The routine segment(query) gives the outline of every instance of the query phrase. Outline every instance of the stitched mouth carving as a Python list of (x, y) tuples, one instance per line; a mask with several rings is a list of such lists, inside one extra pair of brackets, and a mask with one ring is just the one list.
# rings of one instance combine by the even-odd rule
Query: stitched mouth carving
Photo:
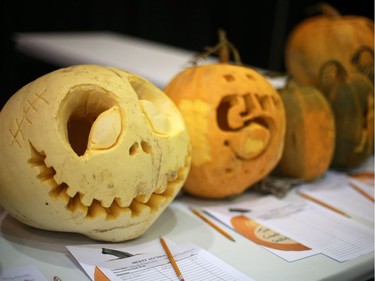
[(109, 207), (104, 207), (98, 199), (93, 199), (90, 205), (85, 205), (82, 201), (83, 194), (76, 192), (72, 194), (70, 186), (64, 182), (58, 183), (55, 179), (56, 170), (52, 167), (48, 167), (45, 162), (46, 156), (43, 151), (37, 151), (35, 147), (30, 143), (31, 156), (28, 161), (28, 164), (32, 167), (38, 169), (37, 179), (49, 187), (48, 195), (55, 201), (60, 199), (65, 203), (66, 209), (73, 213), (82, 213), (87, 218), (95, 218), (103, 215), (108, 220), (116, 219), (123, 214), (130, 212), (132, 217), (137, 216), (145, 212), (155, 212), (160, 209), (161, 206), (176, 194), (185, 179), (189, 169), (189, 160), (186, 159), (185, 165), (178, 170), (177, 173), (168, 176), (167, 184), (165, 188), (162, 192), (154, 192), (145, 200), (145, 196), (141, 195), (134, 198), (129, 206), (121, 206), (121, 199), (114, 197)]

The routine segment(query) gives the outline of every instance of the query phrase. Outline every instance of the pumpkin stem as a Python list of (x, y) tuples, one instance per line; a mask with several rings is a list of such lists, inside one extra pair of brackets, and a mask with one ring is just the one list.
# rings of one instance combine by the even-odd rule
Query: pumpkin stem
[(294, 89), (297, 87), (297, 83), (293, 77), (289, 75), (290, 76), (287, 76), (286, 82), (284, 88), (289, 90), (293, 90)]
[(205, 59), (210, 55), (215, 54), (219, 55), (219, 62), (222, 63), (229, 63), (230, 61), (230, 56), (232, 52), (234, 63), (237, 64), (242, 64), (240, 56), (238, 51), (232, 43), (227, 39), (225, 30), (219, 29), (218, 32), (219, 41), (215, 46), (211, 47), (206, 47), (204, 52), (198, 53), (191, 61), (192, 65), (197, 65), (198, 61), (201, 59)]
[(322, 3), (321, 6), (321, 13), (327, 16), (332, 17), (338, 17), (342, 15), (332, 6), (326, 3)]
[(323, 2), (316, 5), (315, 5), (309, 9), (311, 14), (316, 13), (318, 13), (332, 18), (341, 16), (341, 13), (328, 3)]
[(219, 45), (218, 49), (219, 53), (219, 59), (221, 63), (229, 63), (230, 59), (229, 46), (230, 42), (228, 41), (226, 37), (226, 33), (224, 30), (220, 29), (218, 32), (219, 38)]

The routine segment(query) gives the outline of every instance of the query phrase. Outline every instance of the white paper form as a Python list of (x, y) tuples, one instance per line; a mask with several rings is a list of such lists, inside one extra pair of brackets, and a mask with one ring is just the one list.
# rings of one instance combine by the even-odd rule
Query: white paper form
[(35, 266), (30, 265), (28, 266), (18, 267), (10, 269), (7, 269), (0, 273), (0, 281), (47, 281), (47, 280), (44, 276)]
[[(167, 256), (159, 240), (153, 240), (148, 242), (137, 245), (128, 246), (124, 244), (99, 244), (77, 245), (67, 246), (68, 249), (79, 263), (91, 279), (94, 281), (95, 267), (98, 267), (111, 281), (120, 280), (176, 280), (177, 277)], [(246, 276), (210, 253), (193, 244), (177, 245), (168, 239), (167, 243), (180, 269), (186, 280), (224, 280), (231, 281), (240, 280), (246, 281), (255, 280)], [(125, 258), (120, 258), (114, 255), (102, 254), (103, 249), (115, 250), (115, 254), (128, 254), (135, 255)], [(155, 278), (156, 274), (165, 274), (162, 276), (170, 276), (172, 279)], [(159, 269), (155, 274), (154, 267)], [(148, 270), (143, 271), (138, 270), (143, 268)], [(219, 273), (222, 279), (217, 279)], [(116, 278), (116, 274), (121, 274), (117, 277)], [(151, 279), (148, 274), (151, 274)]]
[(263, 225), (257, 221), (252, 219), (247, 214), (253, 212), (253, 209), (260, 208), (263, 204), (263, 200), (253, 200), (240, 203), (232, 204), (226, 204), (204, 209), (204, 212), (231, 228), (258, 245), (287, 261), (292, 262), (315, 255), (319, 254), (320, 252), (304, 245), (297, 240), (294, 240), (276, 231), (270, 227)]
[(321, 178), (313, 182), (304, 184), (298, 187), (298, 191), (308, 195), (335, 208), (348, 214), (361, 217), (371, 222), (374, 222), (374, 202), (365, 197), (365, 196), (352, 187), (351, 182), (354, 181), (359, 186), (363, 188), (367, 187), (367, 191), (371, 189), (370, 187), (363, 182), (357, 179), (349, 177), (346, 174), (333, 172), (329, 171)]
[[(238, 271), (203, 249), (191, 244), (178, 246), (174, 245), (170, 249), (179, 268), (185, 280), (204, 281), (211, 280), (234, 281), (249, 281), (254, 280)], [(152, 253), (109, 262), (98, 265), (98, 268), (112, 281), (122, 280), (137, 281), (162, 280), (178, 280), (175, 272), (165, 252), (158, 251)]]
[[(155, 251), (162, 251), (163, 249), (161, 244), (154, 241), (150, 241), (141, 245), (132, 245), (132, 246), (124, 244), (98, 244), (76, 245), (70, 245), (66, 247), (74, 257), (79, 263), (89, 277), (94, 281), (94, 273), (96, 265), (108, 261), (119, 259), (119, 257), (115, 255), (107, 254), (103, 254), (103, 249), (106, 249), (110, 251), (117, 251), (117, 254), (126, 253), (133, 255), (137, 255), (144, 254)], [(168, 244), (173, 244), (173, 241), (168, 241)]]
[(370, 227), (366, 226), (319, 205), (305, 200), (280, 204), (280, 200), (273, 197), (267, 197), (262, 200), (262, 207), (258, 209), (254, 209), (249, 215), (254, 219), (263, 224), (322, 253), (340, 262), (343, 262), (374, 251), (374, 229)]
[[(249, 210), (249, 211), (240, 216), (248, 217), (257, 223), (297, 242), (312, 249), (316, 253), (322, 253), (340, 262), (342, 262), (374, 251), (374, 230), (370, 227), (361, 224), (353, 220), (343, 216), (321, 206), (303, 199), (292, 202), (285, 202), (273, 196), (266, 196), (259, 199), (251, 200), (235, 205), (225, 205), (207, 208), (208, 212), (216, 212), (226, 215), (230, 214), (230, 209)], [(251, 222), (246, 225), (251, 228)], [(305, 251), (307, 257), (310, 251)], [(281, 252), (280, 257), (285, 258)], [(294, 252), (298, 256), (299, 252)]]

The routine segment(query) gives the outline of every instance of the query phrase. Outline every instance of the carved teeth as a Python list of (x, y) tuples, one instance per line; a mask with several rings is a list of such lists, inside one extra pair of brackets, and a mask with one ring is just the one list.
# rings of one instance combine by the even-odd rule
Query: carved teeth
[(181, 179), (185, 178), (188, 171), (188, 167), (190, 162), (190, 155), (187, 157), (185, 166), (176, 171), (171, 172), (168, 176), (168, 185), (156, 188), (155, 192), (151, 194), (143, 194), (139, 195), (135, 198), (119, 198), (117, 197), (113, 199), (100, 201), (92, 197), (76, 191), (75, 189), (69, 186), (64, 182), (58, 184), (54, 177), (56, 173), (53, 167), (47, 167), (45, 161), (46, 157), (43, 152), (38, 152), (30, 142), (32, 155), (28, 162), (30, 165), (38, 170), (37, 178), (41, 181), (45, 183), (50, 187), (49, 194), (54, 200), (65, 200), (67, 210), (76, 213), (78, 212), (88, 217), (94, 218), (103, 216), (107, 219), (114, 219), (125, 212), (131, 212), (133, 217), (145, 212), (150, 212), (158, 209), (166, 202), (168, 198), (176, 195), (176, 188), (179, 188)]
[(115, 198), (115, 200), (120, 207), (129, 207), (133, 200), (133, 198)]
[(151, 194), (141, 194), (139, 195), (135, 198), (138, 202), (144, 203), (147, 203), (149, 200), (151, 196)]

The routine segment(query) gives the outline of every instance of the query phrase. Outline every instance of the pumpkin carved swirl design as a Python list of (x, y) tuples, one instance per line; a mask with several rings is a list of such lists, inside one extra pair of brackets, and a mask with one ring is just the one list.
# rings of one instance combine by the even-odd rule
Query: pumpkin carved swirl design
[(229, 95), (224, 97), (221, 101), (217, 109), (217, 124), (221, 130), (236, 133), (234, 132), (239, 132), (238, 136), (224, 140), (224, 145), (229, 147), (237, 158), (244, 160), (248, 160), (256, 157), (267, 150), (272, 135), (275, 129), (270, 113), (278, 107), (278, 100), (271, 96), (245, 94), (246, 95)]

